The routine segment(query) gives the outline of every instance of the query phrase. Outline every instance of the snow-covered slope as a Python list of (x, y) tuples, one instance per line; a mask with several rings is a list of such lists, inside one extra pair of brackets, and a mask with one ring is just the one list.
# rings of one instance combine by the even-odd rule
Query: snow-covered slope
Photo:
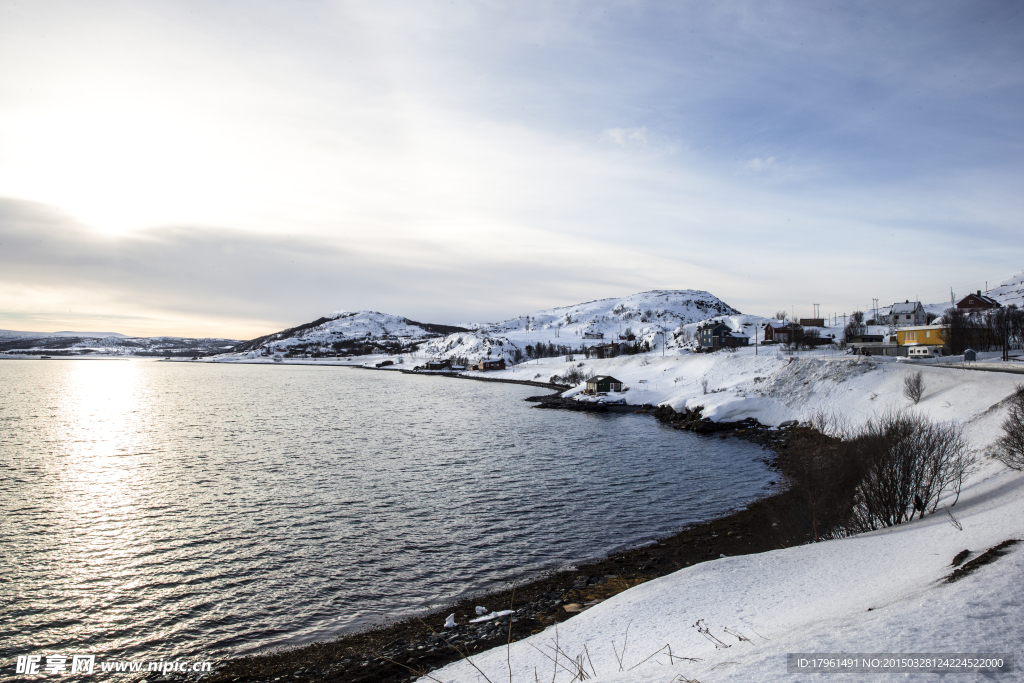
[(642, 343), (646, 341), (651, 348), (658, 348), (667, 340), (669, 349), (686, 343), (699, 322), (712, 318), (724, 318), (737, 329), (754, 321), (708, 292), (695, 290), (653, 290), (619, 298), (611, 298), (537, 311), (498, 323), (473, 325), (471, 331), (454, 334), (429, 342), (422, 347), (427, 354), (442, 357), (465, 357), (471, 360), (483, 357), (500, 355), (511, 361), (515, 351), (525, 352), (526, 347), (539, 344), (562, 346), (572, 349), (615, 341), (631, 333)]
[[(810, 680), (814, 677), (786, 674), (786, 653), (1017, 653), (1024, 644), (1024, 583), (1024, 543), (1010, 548), (1008, 555), (955, 583), (946, 583), (954, 556), (967, 548), (971, 559), (1008, 539), (1024, 539), (1024, 473), (1012, 472), (990, 457), (1007, 410), (1006, 401), (1022, 378), (1018, 374), (972, 371), (903, 359), (851, 358), (827, 349), (787, 356), (771, 349), (747, 348), (734, 353), (624, 356), (567, 363), (553, 358), (491, 374), (497, 377), (542, 380), (573, 367), (588, 373), (613, 375), (630, 388), (621, 396), (631, 403), (669, 404), (675, 408), (705, 406), (704, 415), (716, 421), (754, 417), (766, 424), (812, 419), (819, 412), (837, 415), (857, 426), (874, 415), (912, 406), (902, 391), (905, 378), (921, 372), (926, 391), (914, 410), (932, 419), (959, 423), (981, 463), (951, 510), (959, 526), (943, 511), (882, 531), (754, 555), (721, 558), (681, 570), (622, 593), (565, 622), (511, 645), (473, 655), (473, 666), (464, 660), (429, 674), (443, 683), (474, 683), (485, 679), (525, 683), (539, 680), (569, 683), (578, 671), (571, 660), (582, 654), (588, 679), (595, 683), (699, 680), (703, 682)], [(907, 680), (905, 673), (874, 674), (871, 680)], [(863, 680), (862, 674), (830, 674), (829, 680)], [(721, 644), (717, 645), (694, 627), (699, 620)]]
[(996, 287), (988, 291), (988, 295), (994, 298), (1004, 306), (1007, 306), (1012, 304), (1018, 307), (1024, 307), (1024, 270), (1001, 283)]
[(342, 311), (309, 323), (239, 344), (235, 350), (242, 352), (264, 349), (271, 351), (302, 351), (308, 353), (334, 353), (340, 351), (355, 353), (400, 352), (419, 342), (448, 334), (469, 331), (458, 327), (415, 322), (400, 316), (371, 311), (346, 312)]
[(238, 340), (210, 338), (153, 337), (131, 337), (118, 333), (65, 331), (49, 333), (22, 331), (0, 330), (0, 352), (8, 356), (45, 354), (66, 356), (101, 355), (182, 356), (218, 354), (229, 351), (238, 344)]
[[(477, 683), (486, 677), (491, 681), (568, 683), (579, 678), (572, 659), (580, 657), (588, 679), (594, 683), (638, 683), (700, 680), (705, 683), (771, 683), (784, 680), (864, 681), (863, 673), (836, 673), (825, 677), (787, 673), (787, 653), (897, 653), (991, 653), (1018, 654), (1024, 644), (1024, 583), (1024, 544), (1012, 545), (1005, 556), (952, 584), (945, 580), (952, 572), (951, 561), (960, 551), (969, 550), (971, 559), (1009, 539), (1024, 539), (1024, 476), (989, 462), (952, 509), (960, 528), (943, 512), (878, 532), (753, 555), (726, 557), (696, 565), (625, 591), (565, 622), (509, 646), (496, 648), (430, 673), (430, 680), (446, 683)], [(937, 675), (882, 672), (867, 677), (870, 681), (944, 680)], [(1021, 680), (1017, 673), (987, 676), (992, 680)], [(957, 680), (984, 680), (981, 674), (961, 674)]]

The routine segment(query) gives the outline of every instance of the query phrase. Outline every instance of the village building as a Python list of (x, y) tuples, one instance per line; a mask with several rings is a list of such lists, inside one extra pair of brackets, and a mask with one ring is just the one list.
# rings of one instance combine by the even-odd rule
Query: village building
[(504, 358), (500, 358), (494, 359), (490, 358), (486, 358), (480, 360), (475, 369), (482, 371), (497, 370), (503, 370), (507, 367)]
[(803, 327), (797, 324), (783, 321), (773, 321), (765, 325), (764, 330), (764, 339), (765, 343), (790, 343), (798, 340), (803, 337)]
[(945, 326), (939, 325), (926, 325), (924, 326), (915, 326), (898, 329), (896, 333), (898, 350), (898, 355), (910, 357), (917, 356), (950, 355), (950, 351), (945, 339)]
[(587, 380), (587, 393), (591, 394), (613, 392), (617, 392), (622, 391), (622, 382), (613, 377), (601, 375)]
[(600, 332), (584, 332), (583, 339), (604, 339), (604, 334)]
[(982, 294), (980, 289), (976, 292), (968, 295), (956, 303), (956, 308), (972, 312), (975, 311), (988, 310), (1002, 307), (1000, 303), (993, 298)]
[(607, 344), (597, 345), (585, 349), (589, 357), (595, 357), (599, 359), (613, 358), (626, 352), (628, 345), (623, 343), (609, 343)]
[(854, 350), (855, 354), (870, 356), (887, 356), (894, 357), (900, 355), (898, 345), (894, 339), (886, 340), (884, 334), (862, 334), (849, 337), (846, 340), (846, 347)]
[(735, 332), (727, 325), (723, 323), (708, 323), (699, 327), (697, 331), (697, 341), (702, 350), (716, 350), (722, 348), (732, 348), (749, 345), (749, 336), (742, 333)]
[(816, 327), (825, 328), (825, 322), (823, 318), (799, 318), (799, 324), (803, 326), (810, 327)]
[(437, 360), (427, 361), (426, 366), (426, 370), (435, 371), (439, 371), (443, 370), (450, 369), (451, 365), (451, 361), (448, 359), (441, 360)]
[(893, 304), (891, 311), (892, 324), (896, 327), (910, 327), (923, 326), (927, 324), (927, 315), (921, 303), (917, 301), (911, 302), (908, 300), (901, 304), (899, 303)]

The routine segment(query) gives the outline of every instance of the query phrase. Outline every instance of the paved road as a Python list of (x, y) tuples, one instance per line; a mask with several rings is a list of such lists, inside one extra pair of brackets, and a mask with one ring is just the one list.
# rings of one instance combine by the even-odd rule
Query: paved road
[(973, 362), (961, 364), (935, 364), (934, 367), (942, 367), (956, 369), (961, 369), (978, 371), (999, 372), (1014, 374), (1024, 374), (1024, 363), (1020, 366), (1006, 364), (984, 363)]

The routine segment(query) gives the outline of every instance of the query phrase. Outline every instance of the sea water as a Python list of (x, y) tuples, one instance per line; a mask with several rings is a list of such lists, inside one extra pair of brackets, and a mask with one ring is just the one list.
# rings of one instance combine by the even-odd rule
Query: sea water
[(338, 367), (87, 360), (0, 361), (0, 662), (34, 651), (102, 653), (106, 658), (217, 658), (316, 639), (414, 611), (673, 532), (690, 522), (711, 518), (765, 494), (770, 476), (760, 447), (735, 439), (719, 440), (670, 429), (643, 414), (586, 414), (534, 409), (523, 398), (547, 391), (533, 387)]

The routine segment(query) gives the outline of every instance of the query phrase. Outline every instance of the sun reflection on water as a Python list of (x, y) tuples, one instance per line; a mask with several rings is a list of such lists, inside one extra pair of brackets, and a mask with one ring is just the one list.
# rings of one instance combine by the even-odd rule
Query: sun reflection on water
[(139, 555), (146, 553), (145, 511), (140, 509), (146, 498), (152, 434), (147, 428), (148, 401), (142, 364), (138, 362), (67, 362), (55, 387), (50, 439), (56, 457), (51, 460), (53, 482), (58, 484), (53, 509), (61, 525), (55, 540), (59, 548), (55, 570), (65, 578), (66, 619), (87, 621), (90, 634), (103, 636), (107, 645), (118, 640), (114, 633), (131, 621), (131, 614), (109, 606), (134, 602), (129, 594), (138, 588), (137, 569)]

